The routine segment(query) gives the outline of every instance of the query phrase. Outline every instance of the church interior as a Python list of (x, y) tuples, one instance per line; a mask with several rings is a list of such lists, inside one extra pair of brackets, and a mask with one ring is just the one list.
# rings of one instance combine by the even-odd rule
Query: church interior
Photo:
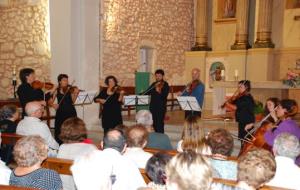
[[(170, 89), (167, 99), (167, 111), (164, 118), (165, 133), (170, 137), (173, 148), (182, 137), (184, 113), (177, 101), (178, 91), (183, 91), (191, 81), (191, 73), (196, 67), (200, 72), (200, 80), (205, 86), (201, 120), (201, 125), (207, 134), (214, 129), (223, 128), (227, 130), (235, 137), (232, 156), (238, 156), (242, 145), (238, 137), (238, 123), (234, 119), (234, 112), (229, 109), (224, 109), (220, 106), (234, 95), (241, 80), (251, 81), (251, 93), (256, 105), (262, 109), (268, 98), (273, 97), (280, 99), (294, 99), (300, 106), (300, 0), (295, 0), (0, 0), (0, 107), (11, 103), (20, 106), (17, 89), (21, 83), (19, 72), (24, 68), (34, 69), (37, 80), (57, 85), (57, 76), (63, 73), (69, 75), (69, 83), (77, 87), (82, 91), (89, 92), (94, 96), (85, 98), (86, 102), (75, 105), (78, 117), (84, 120), (89, 136), (96, 144), (100, 144), (104, 134), (99, 116), (103, 107), (92, 100), (106, 84), (106, 77), (112, 75), (117, 78), (119, 86), (125, 91), (125, 95), (133, 95), (145, 90), (136, 90), (142, 82), (136, 78), (139, 73), (149, 73), (145, 88), (155, 81), (155, 72), (159, 69), (164, 70), (164, 80), (168, 82)], [(135, 125), (136, 107), (122, 105), (122, 117), (125, 125)], [(45, 121), (53, 132), (55, 123), (55, 109), (49, 107), (44, 114)], [(296, 123), (300, 122), (299, 112), (295, 117)]]

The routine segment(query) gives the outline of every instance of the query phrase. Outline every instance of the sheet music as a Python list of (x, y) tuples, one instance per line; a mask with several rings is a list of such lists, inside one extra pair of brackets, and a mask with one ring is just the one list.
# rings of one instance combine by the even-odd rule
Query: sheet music
[(180, 107), (183, 109), (181, 110), (190, 111), (201, 111), (201, 108), (199, 104), (198, 103), (196, 98), (192, 96), (178, 96), (177, 99), (178, 103), (179, 101)]
[(131, 105), (136, 105), (136, 97), (138, 101), (137, 100), (137, 105), (148, 105), (149, 103), (149, 97), (151, 96), (147, 95), (131, 95), (127, 96), (124, 96), (124, 105), (128, 106)]
[(93, 103), (94, 98), (96, 97), (97, 91), (86, 91), (87, 93), (87, 97), (85, 101), (85, 103), (89, 103), (89, 104)]
[(82, 91), (84, 92), (79, 92), (79, 93), (74, 103), (74, 105), (80, 104), (84, 104), (84, 103), (86, 99), (88, 94), (86, 93), (88, 92)]

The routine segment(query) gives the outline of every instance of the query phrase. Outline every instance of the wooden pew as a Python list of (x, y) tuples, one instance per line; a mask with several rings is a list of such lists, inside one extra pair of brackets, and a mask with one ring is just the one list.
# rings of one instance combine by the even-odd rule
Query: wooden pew
[(3, 190), (37, 190), (39, 189), (32, 188), (20, 187), (14, 186), (0, 185), (0, 189)]
[(2, 144), (1, 142), (1, 144), (11, 145), (15, 145), (18, 140), (24, 136), (20, 135), (13, 133), (14, 134), (10, 133), (1, 133)]

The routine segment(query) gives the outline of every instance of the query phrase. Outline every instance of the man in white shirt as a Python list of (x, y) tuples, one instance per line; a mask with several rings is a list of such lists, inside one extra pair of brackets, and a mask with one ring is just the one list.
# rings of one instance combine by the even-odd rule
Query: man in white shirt
[(274, 177), (267, 185), (278, 187), (281, 187), (291, 189), (300, 189), (300, 182), (299, 178), (300, 174), (300, 168), (294, 163), (298, 155), (299, 157), (300, 151), (300, 145), (299, 141), (297, 137), (288, 133), (282, 133), (276, 137), (275, 142), (274, 140), (273, 151), (275, 156), (276, 164), (276, 172)]
[[(0, 160), (0, 185), (9, 185), (9, 180), (11, 172), (11, 171), (5, 164), (5, 163)], [(1, 144), (1, 140), (2, 142), (1, 135), (1, 131), (0, 134), (0, 146)]]
[(137, 188), (145, 186), (145, 183), (139, 171), (139, 170), (133, 162), (122, 156), (122, 154), (126, 148), (126, 144), (124, 136), (120, 131), (116, 130), (111, 130), (105, 135), (102, 143), (103, 147), (103, 151), (96, 150), (90, 154), (75, 160), (75, 161), (71, 169), (74, 179), (76, 185), (78, 190), (87, 190), (85, 189), (94, 190), (104, 189), (121, 190), (136, 190)]
[(147, 130), (144, 126), (140, 125), (135, 125), (130, 128), (127, 132), (127, 144), (128, 146), (124, 154), (124, 157), (126, 157), (131, 160), (136, 164), (138, 168), (142, 168), (143, 170), (146, 166), (147, 162), (152, 156), (152, 154), (144, 151), (143, 148), (146, 146), (147, 142), (148, 134)]
[(43, 114), (44, 109), (43, 105), (39, 102), (38, 101), (34, 101), (26, 104), (25, 109), (27, 116), (25, 116), (23, 120), (20, 121), (17, 127), (16, 133), (22, 135), (26, 136), (31, 135), (40, 135), (46, 142), (49, 148), (49, 152), (48, 155), (51, 156), (56, 156), (57, 150), (59, 149), (59, 145), (55, 140), (52, 135), (47, 125), (40, 120), (39, 118), (41, 118)]

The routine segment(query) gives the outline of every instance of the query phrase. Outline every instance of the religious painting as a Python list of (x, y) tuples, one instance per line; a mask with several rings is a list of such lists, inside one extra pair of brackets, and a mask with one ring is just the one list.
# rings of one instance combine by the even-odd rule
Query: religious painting
[(236, 5), (237, 1), (235, 0), (218, 0), (218, 19), (235, 18), (236, 16)]
[(287, 0), (286, 3), (286, 8), (289, 9), (295, 9), (300, 8), (300, 0)]
[(206, 70), (206, 92), (212, 92), (212, 83), (215, 81), (220, 81), (224, 79), (225, 79), (225, 59), (223, 58), (209, 58), (207, 59)]

